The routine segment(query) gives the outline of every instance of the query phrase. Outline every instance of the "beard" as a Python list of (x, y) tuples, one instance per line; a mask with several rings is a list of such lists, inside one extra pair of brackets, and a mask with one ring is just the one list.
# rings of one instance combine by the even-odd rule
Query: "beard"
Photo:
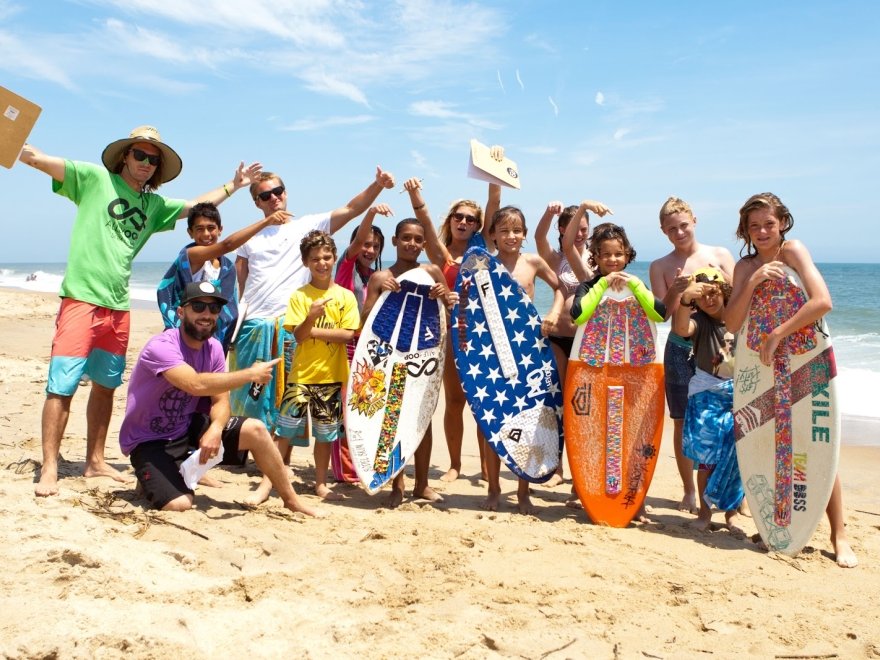
[(182, 318), (182, 325), (184, 333), (191, 338), (197, 341), (205, 341), (213, 336), (216, 326), (216, 321), (212, 321), (209, 327), (203, 329), (199, 327), (193, 322), (186, 318)]

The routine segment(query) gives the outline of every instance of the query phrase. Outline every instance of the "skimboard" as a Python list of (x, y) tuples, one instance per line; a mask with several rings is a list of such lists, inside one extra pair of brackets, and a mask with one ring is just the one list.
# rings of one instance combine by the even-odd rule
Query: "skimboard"
[(348, 442), (352, 460), (359, 479), (369, 493), (374, 494), (397, 475), (416, 451), (433, 416), (441, 388), (445, 347), (446, 317), (439, 300), (432, 300), (427, 296), (435, 281), (425, 269), (414, 268), (397, 278), (401, 286), (399, 291), (382, 293), (365, 323), (356, 347), (347, 384), (345, 412)]
[(456, 284), (460, 300), (453, 309), (451, 334), (457, 368), (465, 395), (476, 421), (492, 448), (518, 477), (534, 483), (546, 482), (557, 469), (562, 449), (562, 392), (554, 357), (548, 341), (541, 334), (541, 320), (530, 299), (501, 263), (480, 246), (472, 246), (464, 255)]
[(781, 341), (770, 367), (761, 363), (758, 351), (768, 333), (795, 314), (809, 299), (797, 274), (786, 266), (786, 278), (765, 281), (757, 286), (751, 298), (748, 315), (738, 336), (734, 388), (734, 424), (737, 454), (744, 489), (756, 527), (769, 548), (794, 557), (811, 538), (826, 509), (838, 469), (840, 433), (840, 414), (835, 390), (836, 364), (829, 334), (824, 319), (800, 330)]
[(575, 490), (587, 514), (594, 523), (623, 528), (630, 523), (643, 503), (654, 472), (663, 431), (665, 397), (663, 367), (656, 360), (656, 328), (629, 289), (618, 292), (608, 289), (588, 322), (577, 329), (567, 368), (564, 397), (565, 403), (564, 426), (569, 463)]

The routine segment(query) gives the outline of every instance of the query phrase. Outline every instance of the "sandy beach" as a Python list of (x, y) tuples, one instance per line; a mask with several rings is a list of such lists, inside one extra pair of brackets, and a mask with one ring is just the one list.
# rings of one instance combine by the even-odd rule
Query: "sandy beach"
[[(485, 495), (472, 422), (466, 427), (464, 477), (449, 485), (438, 480), (449, 464), (442, 432), (442, 399), (436, 415), (431, 484), (446, 498), (439, 506), (410, 501), (394, 511), (383, 508), (384, 493), (372, 498), (353, 486), (339, 486), (348, 501), (322, 505), (309, 491), (313, 474), (311, 450), (294, 449), (296, 490), (331, 515), (317, 521), (288, 513), (275, 496), (255, 512), (237, 505), (260, 482), (256, 468), (211, 471), (223, 487), (198, 489), (195, 509), (179, 514), (149, 511), (130, 485), (82, 477), (87, 387), (76, 395), (62, 449), (60, 496), (44, 499), (32, 494), (40, 458), (40, 419), (57, 298), (0, 289), (0, 429), (2, 555), (0, 654), (12, 658), (201, 658), (243, 655), (254, 657), (414, 656), (430, 658), (667, 658), (718, 657), (845, 658), (880, 657), (880, 633), (874, 618), (880, 607), (880, 574), (875, 559), (880, 551), (880, 492), (875, 485), (880, 466), (880, 449), (863, 437), (848, 437), (840, 459), (849, 534), (861, 565), (841, 570), (833, 560), (826, 521), (798, 559), (769, 554), (720, 527), (703, 533), (692, 526), (695, 516), (676, 510), (680, 492), (668, 424), (648, 501), (653, 522), (618, 530), (591, 525), (583, 512), (564, 507), (571, 484), (533, 488), (536, 516), (517, 515), (510, 497), (496, 514), (478, 508)], [(162, 328), (158, 312), (133, 311), (129, 369), (147, 338)], [(125, 403), (125, 385), (118, 391), (107, 449), (108, 462), (131, 471), (116, 438)], [(516, 491), (512, 474), (501, 472), (505, 495)], [(871, 426), (852, 425), (853, 433), (870, 433)], [(745, 519), (747, 536), (755, 533), (754, 524)]]

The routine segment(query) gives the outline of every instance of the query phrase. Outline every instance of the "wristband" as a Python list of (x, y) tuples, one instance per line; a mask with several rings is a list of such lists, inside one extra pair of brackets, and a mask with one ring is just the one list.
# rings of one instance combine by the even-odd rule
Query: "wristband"
[(228, 199), (229, 198), (231, 197), (231, 194), (228, 188), (227, 189), (227, 184), (224, 183), (223, 185), (223, 189)]
[(426, 206), (425, 202), (420, 205), (418, 206), (413, 206), (413, 211), (416, 211), (420, 210)]

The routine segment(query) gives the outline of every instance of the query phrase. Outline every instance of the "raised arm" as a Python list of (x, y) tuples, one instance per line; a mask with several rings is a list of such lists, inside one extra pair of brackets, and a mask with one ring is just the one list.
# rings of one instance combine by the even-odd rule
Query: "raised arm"
[[(493, 183), (488, 183), (488, 196), (484, 216), (484, 220), (481, 232), (488, 251), (493, 252), (495, 249), (494, 239), (491, 238), (490, 229), (495, 212), (501, 207), (501, 186)], [(504, 149), (499, 145), (490, 146), (490, 156), (500, 162), (504, 157)]]
[(205, 262), (217, 258), (238, 248), (263, 229), (272, 225), (286, 224), (292, 216), (288, 211), (279, 210), (244, 228), (237, 231), (225, 238), (212, 245), (206, 246), (193, 246), (186, 251), (192, 273), (199, 271)]
[(234, 174), (232, 181), (227, 182), (193, 200), (188, 201), (178, 218), (179, 219), (187, 217), (190, 210), (195, 204), (203, 202), (211, 202), (217, 207), (238, 190), (251, 184), (262, 171), (262, 165), (256, 162), (246, 167), (242, 160), (239, 165)]
[(552, 201), (547, 206), (535, 229), (534, 236), (538, 253), (549, 265), (557, 256), (555, 251), (548, 240), (548, 234), (552, 225), (553, 218), (559, 215), (564, 208), (561, 202), (557, 201)]
[(582, 282), (590, 279), (590, 273), (585, 269), (580, 255), (577, 251), (574, 244), (580, 223), (587, 211), (590, 200), (584, 200), (579, 206), (574, 216), (568, 224), (562, 238), (562, 247), (563, 253), (577, 279)]
[(373, 221), (376, 215), (380, 214), (386, 217), (393, 216), (393, 212), (387, 204), (377, 204), (369, 208), (364, 217), (360, 223), (353, 239), (343, 254), (343, 258), (347, 258), (351, 259), (356, 257), (372, 234)]
[(18, 158), (21, 162), (47, 174), (57, 181), (63, 183), (65, 172), (65, 162), (63, 158), (54, 156), (47, 155), (35, 147), (26, 143), (23, 147)]
[(389, 189), (394, 187), (394, 178), (391, 173), (383, 171), (378, 165), (374, 181), (345, 205), (333, 210), (330, 216), (330, 234), (334, 233), (352, 219), (363, 213), (371, 206), (383, 189)]
[(415, 217), (422, 225), (425, 235), (425, 249), (431, 263), (442, 269), (453, 260), (447, 248), (440, 241), (436, 229), (433, 224), (428, 208), (421, 193), (421, 181), (417, 178), (410, 178), (404, 182), (403, 186), (409, 195)]

